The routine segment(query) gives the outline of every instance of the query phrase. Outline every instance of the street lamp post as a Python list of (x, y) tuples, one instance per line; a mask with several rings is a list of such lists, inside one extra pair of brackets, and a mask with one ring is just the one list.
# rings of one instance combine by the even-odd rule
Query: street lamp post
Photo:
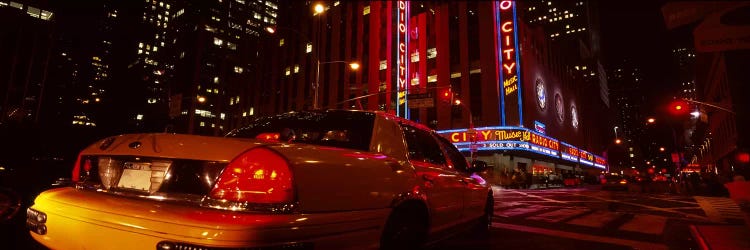
[(331, 61), (321, 62), (317, 57), (316, 60), (316, 77), (315, 82), (313, 87), (314, 91), (313, 104), (313, 109), (318, 109), (319, 107), (319, 94), (320, 72), (320, 65), (322, 64), (345, 63), (349, 64), (349, 65), (352, 70), (356, 70), (359, 68), (359, 64), (356, 62), (350, 62), (339, 60), (335, 61)]
[[(338, 60), (332, 61), (327, 61), (321, 62), (319, 53), (320, 51), (320, 38), (315, 45), (313, 49), (316, 50), (314, 55), (311, 55), (314, 57), (316, 64), (315, 80), (312, 85), (313, 93), (313, 109), (317, 109), (320, 107), (319, 102), (320, 71), (320, 65), (324, 64), (343, 63), (348, 63), (351, 69), (356, 70), (359, 68), (359, 64), (356, 62), (351, 62)], [(275, 33), (276, 29), (279, 28), (289, 30), (293, 32), (301, 37), (307, 41), (305, 42), (312, 44), (312, 40), (307, 36), (295, 29), (287, 27), (278, 26), (276, 27), (267, 27), (266, 31), (272, 34)], [(314, 15), (320, 15), (326, 11), (326, 7), (319, 3), (313, 7)], [(318, 32), (317, 36), (320, 37), (320, 32)]]
[(467, 134), (469, 134), (470, 142), (470, 157), (474, 162), (475, 158), (475, 154), (474, 154), (477, 149), (476, 147), (477, 137), (477, 132), (474, 128), (473, 119), (472, 114), (470, 109), (469, 111), (468, 107), (458, 99), (457, 98), (454, 102), (455, 105), (459, 105), (466, 109), (468, 114), (469, 120), (469, 129), (467, 130)]
[[(358, 69), (360, 65), (356, 62), (343, 61), (341, 60), (320, 62), (320, 58), (317, 54), (320, 48), (315, 47), (316, 53), (312, 55), (316, 63), (315, 81), (312, 83), (313, 95), (313, 109), (319, 109), (319, 97), (320, 75), (320, 67), (322, 64), (345, 63), (349, 64), (350, 68), (354, 70)], [(312, 43), (311, 39), (302, 33), (295, 29), (281, 26), (275, 27), (267, 27), (266, 30), (269, 33), (274, 34), (277, 29), (282, 29), (289, 30), (298, 35), (302, 38), (308, 43)], [(318, 12), (318, 7), (316, 4), (316, 14), (320, 14), (322, 12)]]

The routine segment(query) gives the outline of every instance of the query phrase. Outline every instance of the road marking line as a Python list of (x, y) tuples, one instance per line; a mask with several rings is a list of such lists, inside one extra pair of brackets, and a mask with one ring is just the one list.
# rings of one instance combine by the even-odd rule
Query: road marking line
[(693, 214), (677, 211), (671, 208), (664, 208), (645, 205), (637, 203), (629, 202), (618, 200), (609, 199), (595, 196), (572, 193), (576, 195), (593, 198), (598, 199), (604, 201), (624, 204), (642, 207), (647, 208), (654, 210), (662, 211), (679, 214), (689, 218), (698, 219), (702, 220), (715, 221), (709, 217), (701, 216)]
[(620, 216), (620, 214), (610, 212), (602, 211), (595, 211), (595, 212), (585, 216), (577, 218), (567, 222), (569, 224), (584, 226), (598, 228), (602, 228), (608, 223), (614, 220)]
[(565, 204), (566, 202), (556, 200), (547, 198), (542, 196), (535, 195), (523, 192), (512, 190), (505, 190), (508, 191), (520, 194), (530, 197), (532, 197), (540, 199), (547, 201), (554, 202), (558, 203)]
[(650, 234), (660, 235), (663, 231), (667, 222), (667, 218), (662, 216), (649, 215), (645, 214), (635, 214), (633, 218), (625, 224), (619, 227), (619, 230), (629, 231)]
[(735, 202), (728, 198), (722, 197), (714, 197), (694, 196), (694, 198), (698, 203), (700, 207), (704, 210), (707, 216), (713, 220), (718, 221), (725, 221), (725, 219), (743, 219), (744, 217), (741, 212), (739, 206)]
[(528, 219), (540, 221), (551, 222), (555, 223), (577, 216), (584, 213), (590, 211), (586, 209), (574, 208), (563, 208), (531, 217)]
[(539, 206), (537, 207), (525, 207), (513, 208), (496, 212), (495, 211), (494, 215), (502, 217), (511, 217), (523, 214), (531, 213), (539, 211), (548, 207)]
[(584, 234), (540, 228), (518, 225), (509, 224), (503, 223), (493, 222), (491, 227), (518, 231), (527, 232), (557, 237), (574, 239), (578, 240), (599, 242), (633, 247), (635, 249), (667, 250), (668, 248), (666, 245), (654, 243), (629, 240)]

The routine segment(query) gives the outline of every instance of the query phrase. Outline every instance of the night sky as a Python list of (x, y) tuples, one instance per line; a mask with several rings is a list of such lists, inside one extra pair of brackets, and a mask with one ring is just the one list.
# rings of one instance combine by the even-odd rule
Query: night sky
[(647, 108), (662, 104), (676, 93), (674, 88), (676, 79), (676, 65), (670, 57), (676, 31), (667, 30), (661, 12), (661, 8), (668, 0), (657, 0), (653, 1), (600, 1), (600, 8), (602, 49), (605, 59), (605, 68), (626, 59), (634, 64), (633, 66), (641, 69), (644, 79), (643, 85), (649, 88), (643, 90), (647, 100), (645, 111), (649, 113), (656, 110)]

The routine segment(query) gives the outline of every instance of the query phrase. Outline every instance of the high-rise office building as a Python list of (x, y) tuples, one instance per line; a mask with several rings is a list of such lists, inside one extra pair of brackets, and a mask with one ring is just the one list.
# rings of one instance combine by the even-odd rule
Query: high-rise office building
[(128, 107), (123, 110), (129, 129), (141, 131), (171, 131), (183, 133), (218, 135), (239, 124), (239, 118), (252, 112), (251, 100), (243, 98), (256, 82), (250, 76), (257, 73), (258, 64), (265, 62), (258, 57), (258, 45), (266, 28), (275, 24), (278, 6), (276, 0), (260, 1), (241, 0), (200, 2), (166, 0), (124, 4), (119, 10), (127, 18), (136, 17), (120, 22), (134, 24), (129, 26), (117, 26), (133, 36), (114, 42), (128, 45), (123, 48), (128, 54), (117, 58), (127, 62), (125, 70), (119, 72), (121, 77), (116, 81), (121, 103)]
[(619, 150), (614, 150), (610, 156), (616, 159), (616, 164), (622, 170), (628, 170), (632, 167), (636, 167), (641, 166), (640, 162), (644, 157), (642, 148), (644, 143), (648, 144), (652, 141), (643, 141), (645, 125), (647, 118), (642, 115), (643, 105), (645, 98), (642, 92), (643, 75), (641, 71), (638, 67), (634, 67), (632, 62), (628, 60), (623, 60), (618, 63), (611, 65), (608, 74), (608, 83), (610, 87), (614, 116), (614, 121), (613, 133), (615, 133), (615, 140), (619, 140)]
[(697, 95), (696, 91), (697, 91), (695, 80), (695, 64), (696, 52), (692, 46), (678, 46), (672, 50), (672, 57), (674, 62), (678, 68), (679, 97), (691, 100), (696, 99)]

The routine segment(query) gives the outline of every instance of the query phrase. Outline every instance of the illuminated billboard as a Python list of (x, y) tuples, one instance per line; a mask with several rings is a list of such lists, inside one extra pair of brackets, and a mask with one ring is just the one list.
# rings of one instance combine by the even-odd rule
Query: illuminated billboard
[(498, 126), (494, 127), (487, 127), (475, 128), (476, 140), (472, 142), (472, 136), (468, 129), (458, 129), (435, 131), (441, 136), (447, 139), (451, 142), (461, 151), (470, 151), (472, 147), (479, 151), (491, 151), (495, 150), (510, 151), (526, 151), (567, 161), (580, 164), (604, 169), (607, 163), (605, 158), (593, 154), (578, 148), (572, 145), (547, 136), (536, 131), (521, 127), (503, 126)]
[(602, 169), (606, 168), (606, 165), (607, 163), (605, 158), (598, 156), (594, 156), (594, 166), (598, 168), (602, 168)]
[(410, 4), (409, 1), (397, 1), (394, 9), (396, 29), (395, 30), (395, 36), (393, 36), (395, 47), (393, 51), (395, 60), (395, 70), (392, 74), (394, 75), (392, 89), (395, 89), (397, 94), (393, 95), (396, 113), (397, 116), (404, 117), (409, 119), (407, 97), (409, 69), (408, 51), (409, 47), (408, 41), (409, 19), (409, 8)]
[(497, 66), (497, 70), (499, 77), (498, 84), (500, 101), (499, 110), (501, 114), (501, 124), (511, 126), (523, 126), (523, 120), (522, 93), (520, 58), (518, 35), (518, 27), (516, 13), (516, 1), (494, 1), (495, 10), (497, 42), (496, 48)]
[[(477, 150), (522, 150), (529, 151), (553, 157), (559, 157), (559, 141), (528, 129), (519, 127), (486, 127), (475, 129), (477, 141), (475, 143)], [(461, 151), (466, 151), (470, 150), (471, 146), (470, 136), (466, 128), (465, 129), (452, 130), (438, 131), (438, 134), (450, 140)]]
[(586, 151), (582, 150), (578, 151), (580, 152), (579, 163), (590, 166), (594, 166), (594, 155)]
[(569, 144), (565, 143), (560, 143), (560, 147), (561, 157), (562, 159), (577, 163), (580, 154), (580, 150), (577, 148)]

